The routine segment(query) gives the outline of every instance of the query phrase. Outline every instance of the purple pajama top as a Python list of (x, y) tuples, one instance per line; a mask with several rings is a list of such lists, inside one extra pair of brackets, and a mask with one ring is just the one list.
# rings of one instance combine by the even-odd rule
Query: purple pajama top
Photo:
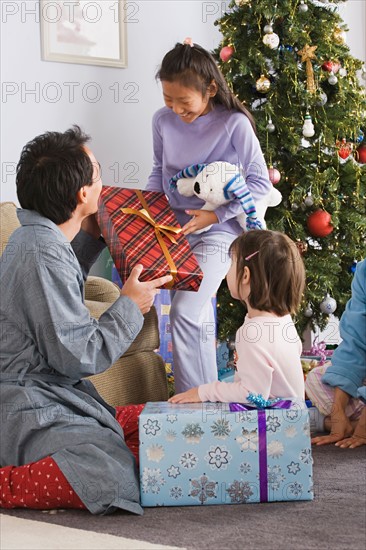
[[(244, 114), (237, 111), (230, 111), (221, 105), (215, 105), (211, 111), (188, 124), (182, 121), (171, 109), (164, 107), (156, 112), (153, 118), (153, 146), (154, 154), (152, 171), (148, 179), (146, 190), (165, 192), (180, 224), (184, 225), (191, 217), (185, 213), (186, 209), (201, 209), (205, 201), (195, 197), (184, 197), (175, 190), (170, 188), (169, 180), (182, 169), (193, 164), (226, 161), (241, 168), (254, 200), (258, 200), (270, 192), (272, 185), (269, 180), (267, 166), (258, 140), (248, 118)], [(243, 212), (242, 206), (237, 199), (227, 205), (219, 207), (215, 211), (220, 223), (213, 225), (210, 231), (223, 231), (238, 234), (243, 231), (234, 217)]]

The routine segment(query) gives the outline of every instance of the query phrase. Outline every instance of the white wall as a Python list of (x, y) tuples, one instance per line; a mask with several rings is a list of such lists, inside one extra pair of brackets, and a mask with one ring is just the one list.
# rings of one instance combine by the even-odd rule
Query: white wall
[[(1, 0), (1, 71), (2, 87), (1, 110), (1, 178), (0, 201), (16, 200), (15, 181), (15, 167), (24, 144), (35, 136), (48, 130), (64, 131), (75, 122), (93, 137), (92, 147), (103, 168), (103, 180), (105, 184), (118, 184), (128, 187), (144, 187), (152, 163), (151, 119), (154, 112), (163, 104), (159, 84), (155, 82), (154, 76), (164, 54), (178, 41), (182, 41), (187, 35), (210, 50), (217, 46), (220, 36), (214, 24), (226, 3), (215, 0), (133, 0), (128, 3), (128, 68), (124, 69), (41, 61), (38, 4), (37, 0)], [(350, 0), (339, 9), (350, 30), (347, 41), (353, 55), (361, 59), (366, 60), (366, 0)], [(119, 83), (120, 94), (117, 103), (110, 87), (115, 87)], [(53, 102), (56, 91), (61, 92), (60, 100)], [(100, 100), (92, 102), (96, 92), (101, 93)], [(72, 85), (75, 93), (74, 98), (71, 93)]]
[[(219, 41), (219, 33), (213, 23), (220, 13), (221, 2), (149, 0), (127, 2), (131, 8), (127, 10), (128, 68), (122, 69), (41, 61), (40, 32), (37, 13), (38, 2), (32, 0), (22, 1), (2, 1), (1, 37), (2, 91), (7, 90), (8, 94), (2, 96), (1, 108), (2, 122), (1, 158), (2, 176), (0, 200), (16, 200), (14, 171), (23, 145), (35, 136), (48, 130), (64, 131), (75, 122), (93, 137), (91, 146), (103, 168), (103, 183), (112, 185), (118, 183), (126, 187), (144, 187), (152, 164), (151, 118), (154, 112), (163, 105), (160, 86), (155, 80), (155, 74), (164, 54), (187, 36), (192, 36), (194, 41), (209, 49), (216, 47)], [(112, 86), (116, 89), (119, 82), (119, 100), (115, 103), (115, 91), (108, 89)], [(74, 101), (70, 93), (71, 85), (66, 82), (76, 83)], [(89, 101), (100, 91), (102, 97), (96, 102)], [(59, 101), (51, 102), (60, 90), (62, 94)], [(26, 93), (38, 86), (40, 91), (36, 94)]]

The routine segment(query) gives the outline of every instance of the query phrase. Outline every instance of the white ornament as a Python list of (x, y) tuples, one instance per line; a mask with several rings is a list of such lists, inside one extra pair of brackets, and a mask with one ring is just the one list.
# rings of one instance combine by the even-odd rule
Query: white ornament
[(319, 95), (319, 99), (317, 103), (322, 106), (324, 106), (327, 102), (328, 98), (325, 92), (323, 90)]
[(312, 196), (310, 192), (309, 192), (307, 196), (304, 200), (304, 204), (309, 207), (313, 205), (314, 203), (313, 197)]
[(338, 80), (338, 79), (333, 72), (332, 70), (330, 73), (330, 75), (328, 79), (329, 84), (333, 85), (337, 84)]
[(305, 4), (304, 0), (301, 0), (300, 3), (299, 8), (298, 8), (300, 12), (304, 13), (308, 11), (308, 7), (306, 3)]
[(303, 136), (308, 138), (314, 136), (315, 132), (314, 125), (313, 125), (311, 117), (308, 112), (307, 112), (305, 116), (304, 122), (302, 130)]
[(308, 303), (308, 304), (304, 311), (304, 316), (309, 318), (312, 317), (313, 313), (313, 310), (310, 303)]
[(271, 32), (264, 35), (263, 39), (263, 43), (271, 49), (275, 49), (278, 48), (280, 41), (279, 36), (275, 33)]
[(272, 121), (271, 118), (269, 118), (268, 123), (266, 127), (266, 129), (269, 133), (273, 133), (275, 130), (275, 126)]
[(364, 80), (366, 80), (366, 68), (365, 64), (362, 68), (361, 77)]
[(266, 34), (273, 33), (273, 28), (271, 24), (267, 24), (267, 26), (266, 24), (263, 30)]
[(337, 308), (337, 304), (336, 299), (332, 298), (328, 293), (320, 304), (320, 309), (322, 313), (329, 314), (334, 313)]
[(348, 74), (346, 69), (342, 67), (339, 70), (338, 74), (342, 77), (348, 76), (346, 75)]

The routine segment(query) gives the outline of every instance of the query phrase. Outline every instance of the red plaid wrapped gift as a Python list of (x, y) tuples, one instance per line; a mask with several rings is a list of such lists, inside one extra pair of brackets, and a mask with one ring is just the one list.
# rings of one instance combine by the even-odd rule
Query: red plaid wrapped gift
[(127, 279), (133, 267), (138, 264), (142, 264), (144, 268), (140, 277), (141, 281), (148, 281), (167, 274), (172, 274), (174, 279), (164, 287), (176, 290), (185, 290), (198, 291), (203, 275), (201, 270), (186, 238), (180, 231), (180, 227), (169, 205), (164, 193), (153, 192), (104, 186), (102, 190), (99, 203), (98, 220), (102, 234), (105, 239), (116, 267), (123, 282)]

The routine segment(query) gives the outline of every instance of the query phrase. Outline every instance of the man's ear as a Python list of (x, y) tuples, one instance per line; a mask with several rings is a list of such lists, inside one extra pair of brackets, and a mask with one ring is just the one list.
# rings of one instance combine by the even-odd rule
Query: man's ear
[(87, 193), (86, 186), (82, 186), (77, 193), (77, 200), (78, 204), (86, 204), (88, 201), (87, 197)]

